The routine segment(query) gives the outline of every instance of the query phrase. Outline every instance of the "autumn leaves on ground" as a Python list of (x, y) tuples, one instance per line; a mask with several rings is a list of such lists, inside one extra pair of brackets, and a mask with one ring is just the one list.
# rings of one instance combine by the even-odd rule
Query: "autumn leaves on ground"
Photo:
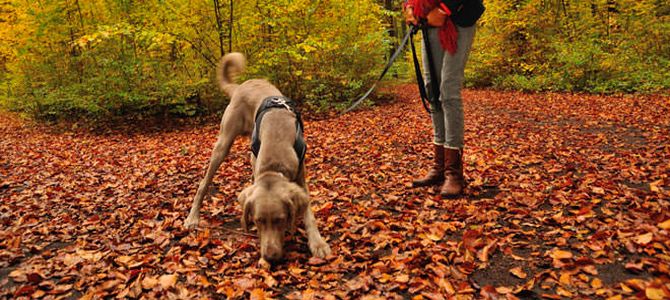
[(33, 124), (3, 112), (0, 121), (0, 298), (73, 298), (234, 298), (345, 299), (362, 297), (407, 299), (480, 298), (640, 298), (661, 299), (670, 297), (670, 98), (658, 96), (605, 97), (556, 94), (529, 94), (483, 91), (465, 91), (466, 137), (465, 167), (469, 185), (465, 198), (442, 201), (433, 189), (410, 189), (408, 182), (428, 168), (431, 136), (429, 119), (416, 100), (417, 90), (411, 86), (399, 86), (394, 102), (341, 116), (306, 122), (308, 185), (321, 232), (333, 248), (333, 255), (324, 260), (311, 258), (302, 230), (289, 239), (286, 261), (268, 270), (259, 267), (257, 238), (241, 232), (236, 194), (251, 181), (247, 140), (239, 140), (215, 178), (210, 198), (205, 201), (199, 231), (189, 233), (181, 227), (198, 183), (204, 172), (218, 128), (218, 123), (162, 128), (137, 128), (94, 133)]

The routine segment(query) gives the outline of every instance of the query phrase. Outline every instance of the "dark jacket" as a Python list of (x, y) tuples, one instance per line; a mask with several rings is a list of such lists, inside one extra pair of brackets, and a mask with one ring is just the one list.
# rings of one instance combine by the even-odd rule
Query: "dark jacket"
[(485, 8), (481, 0), (440, 0), (448, 7), (452, 14), (451, 18), (455, 24), (461, 27), (469, 27), (474, 25), (484, 12)]

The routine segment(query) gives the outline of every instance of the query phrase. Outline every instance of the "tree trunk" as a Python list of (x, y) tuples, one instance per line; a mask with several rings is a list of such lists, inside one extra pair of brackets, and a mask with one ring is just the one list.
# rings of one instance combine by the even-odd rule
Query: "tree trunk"
[(218, 0), (213, 0), (214, 6), (215, 18), (218, 36), (219, 38), (219, 44), (220, 56), (224, 56), (225, 55), (224, 44), (224, 35), (222, 25), (222, 19), (219, 2)]
[[(399, 44), (398, 43), (398, 36), (396, 28), (396, 20), (392, 14), (387, 14), (387, 28), (388, 32), (391, 42), (388, 51), (388, 58), (391, 58)], [(384, 8), (389, 12), (394, 12), (394, 0), (384, 0)], [(394, 72), (392, 76), (397, 78), (398, 76), (397, 72)]]
[(228, 38), (229, 40), (229, 50), (228, 48), (229, 53), (232, 52), (233, 29), (233, 21), (234, 13), (233, 15), (234, 9), (234, 4), (233, 0), (230, 0), (230, 12), (228, 26), (229, 24), (229, 34)]

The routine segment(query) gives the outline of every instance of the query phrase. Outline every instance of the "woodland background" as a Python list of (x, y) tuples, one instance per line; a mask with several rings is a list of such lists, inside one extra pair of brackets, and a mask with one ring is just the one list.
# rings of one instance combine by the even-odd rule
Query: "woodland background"
[[(306, 0), (204, 1), (170, 0), (163, 1), (103, 0), (0, 0), (0, 107), (45, 120), (86, 117), (93, 119), (132, 115), (189, 116), (220, 111), (226, 102), (212, 83), (214, 66), (220, 56), (231, 51), (243, 52), (250, 60), (247, 77), (267, 77), (288, 95), (314, 110), (326, 110), (346, 105), (368, 87), (406, 30), (399, 13), (401, 0)], [(581, 1), (559, 0), (486, 0), (487, 11), (480, 22), (467, 73), (467, 85), (529, 91), (560, 91), (597, 93), (664, 92), (670, 87), (670, 3), (663, 0), (599, 0)], [(392, 73), (398, 81), (414, 80), (409, 59), (396, 64)]]

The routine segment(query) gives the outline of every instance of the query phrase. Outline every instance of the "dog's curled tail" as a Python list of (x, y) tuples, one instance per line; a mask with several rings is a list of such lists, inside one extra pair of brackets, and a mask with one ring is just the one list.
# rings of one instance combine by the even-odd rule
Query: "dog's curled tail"
[(243, 54), (235, 52), (233, 52), (223, 56), (220, 61), (218, 65), (216, 74), (219, 87), (224, 93), (231, 97), (235, 90), (239, 85), (235, 83), (235, 77), (244, 71), (246, 64), (246, 60)]

